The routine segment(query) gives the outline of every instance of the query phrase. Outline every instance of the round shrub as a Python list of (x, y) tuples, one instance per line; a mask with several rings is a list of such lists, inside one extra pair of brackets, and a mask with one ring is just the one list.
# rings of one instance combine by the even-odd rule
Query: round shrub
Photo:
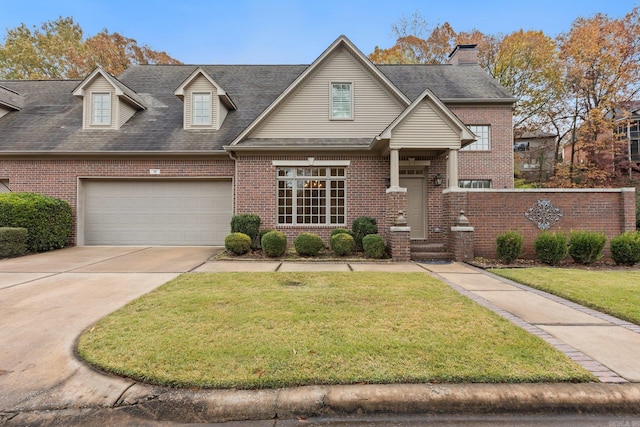
[(339, 233), (332, 236), (330, 240), (331, 248), (334, 253), (339, 256), (344, 256), (350, 254), (355, 250), (356, 246), (354, 238), (349, 234), (343, 233)]
[(631, 266), (639, 262), (640, 262), (640, 232), (626, 232), (616, 237), (613, 237), (610, 241), (611, 258), (618, 264)]
[(298, 254), (302, 256), (317, 256), (322, 249), (324, 248), (324, 244), (321, 238), (317, 235), (313, 233), (302, 233), (297, 236), (294, 242), (295, 249)]
[(231, 222), (231, 232), (233, 233), (238, 232), (243, 233), (249, 236), (251, 240), (251, 248), (253, 249), (257, 248), (260, 236), (259, 229), (261, 222), (260, 217), (256, 214), (239, 214), (233, 216)]
[(270, 257), (279, 257), (285, 254), (287, 246), (287, 239), (285, 234), (279, 231), (275, 230), (267, 233), (263, 235), (261, 243), (263, 253)]
[(62, 248), (68, 244), (72, 231), (72, 211), (69, 203), (63, 200), (39, 194), (22, 192), (0, 193), (0, 227), (12, 227), (25, 228), (29, 231), (26, 243), (29, 252), (39, 252)]
[(351, 231), (345, 228), (335, 228), (337, 229), (333, 229), (330, 234), (330, 238), (337, 234), (343, 233), (350, 234), (351, 234)]
[(362, 240), (366, 235), (373, 234), (377, 234), (378, 230), (377, 223), (375, 219), (370, 217), (363, 216), (355, 219), (352, 224), (352, 234), (358, 249), (362, 249)]
[(386, 246), (384, 240), (381, 235), (375, 234), (369, 234), (363, 238), (363, 248), (367, 256), (378, 259), (382, 258), (385, 254)]
[(274, 229), (264, 229), (259, 232), (259, 237), (260, 247), (261, 245), (262, 239), (264, 236), (266, 234), (272, 231), (274, 231)]
[(508, 231), (497, 236), (496, 240), (497, 254), (498, 258), (505, 264), (509, 264), (522, 255), (523, 237), (521, 233), (517, 231)]
[(560, 232), (554, 232), (544, 231), (538, 235), (534, 242), (534, 246), (536, 257), (543, 262), (550, 265), (555, 265), (566, 258), (568, 254), (567, 238), (565, 234)]
[(225, 248), (229, 251), (236, 255), (241, 255), (245, 254), (249, 252), (251, 248), (251, 240), (249, 236), (243, 233), (235, 232), (230, 234), (225, 237)]
[(569, 249), (569, 253), (573, 260), (578, 263), (588, 265), (600, 259), (603, 255), (602, 251), (603, 251), (606, 241), (606, 235), (602, 232), (594, 232), (584, 230), (580, 231), (572, 231), (570, 234)]

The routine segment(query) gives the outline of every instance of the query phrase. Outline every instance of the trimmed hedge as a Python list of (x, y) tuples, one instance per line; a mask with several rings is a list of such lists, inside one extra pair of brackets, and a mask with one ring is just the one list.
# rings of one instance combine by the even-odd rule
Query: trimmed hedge
[(321, 238), (317, 235), (313, 233), (307, 233), (305, 232), (298, 235), (294, 241), (295, 250), (299, 255), (304, 256), (317, 256), (322, 249), (324, 248), (324, 244)]
[(496, 240), (497, 254), (498, 258), (505, 264), (509, 264), (520, 257), (522, 253), (522, 248), (524, 239), (521, 233), (517, 231), (508, 231), (497, 236)]
[(372, 258), (379, 259), (384, 257), (386, 249), (386, 246), (383, 237), (377, 234), (370, 234), (362, 238), (363, 248), (366, 255)]
[(267, 233), (263, 235), (261, 242), (262, 250), (264, 254), (270, 257), (279, 257), (285, 254), (287, 246), (287, 239), (285, 234), (279, 231), (274, 230)]
[(614, 237), (610, 240), (610, 250), (612, 259), (618, 264), (631, 266), (640, 262), (640, 232), (636, 231), (637, 232), (626, 232), (618, 236)]
[(596, 232), (586, 231), (571, 231), (569, 245), (569, 254), (575, 262), (586, 265), (590, 264), (600, 259), (603, 255), (603, 251), (606, 241), (606, 235), (602, 232)]
[(540, 233), (534, 242), (535, 253), (537, 258), (544, 263), (551, 265), (555, 265), (566, 258), (568, 254), (568, 249), (567, 238), (565, 234), (561, 232), (553, 232), (545, 231)]
[(343, 256), (351, 254), (355, 250), (356, 246), (355, 239), (349, 234), (343, 233), (339, 233), (330, 238), (330, 242), (331, 248), (334, 253), (339, 256)]
[(330, 238), (337, 234), (343, 233), (350, 234), (351, 234), (351, 231), (345, 228), (335, 228), (337, 229), (333, 229), (330, 234)]
[(260, 236), (259, 227), (260, 229), (261, 219), (257, 214), (241, 214), (232, 216), (231, 225), (231, 232), (234, 233), (238, 232), (243, 233), (249, 236), (251, 240), (251, 249), (256, 249), (258, 246)]
[(249, 252), (251, 248), (251, 239), (246, 233), (235, 232), (230, 234), (225, 237), (225, 248), (236, 255), (241, 255), (245, 254)]
[(24, 228), (8, 227), (0, 227), (0, 257), (11, 257), (24, 255), (27, 250), (27, 246), (28, 230)]
[(0, 227), (12, 227), (25, 228), (29, 231), (26, 243), (28, 252), (39, 252), (62, 248), (67, 245), (72, 233), (72, 211), (70, 206), (66, 201), (44, 195), (24, 192), (20, 193), (0, 193)]
[(372, 234), (378, 234), (378, 229), (376, 219), (367, 216), (363, 216), (355, 219), (352, 224), (352, 235), (355, 241), (357, 248), (361, 250), (363, 249), (362, 243), (362, 239), (367, 235)]

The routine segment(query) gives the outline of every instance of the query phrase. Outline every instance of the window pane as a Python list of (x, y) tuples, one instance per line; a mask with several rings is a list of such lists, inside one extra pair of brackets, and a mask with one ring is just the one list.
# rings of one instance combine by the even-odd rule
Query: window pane
[(111, 93), (96, 93), (92, 95), (93, 99), (92, 100), (93, 104), (92, 109), (92, 124), (103, 125), (111, 125)]
[(331, 117), (335, 119), (350, 119), (352, 115), (352, 108), (351, 83), (332, 83)]
[(193, 101), (192, 118), (192, 124), (211, 124), (211, 97), (209, 93), (193, 93), (192, 97)]
[[(278, 168), (277, 173), (277, 192), (278, 224), (344, 224), (345, 216), (345, 192), (344, 169), (330, 168)], [(338, 175), (334, 178), (328, 178), (327, 175)]]
[(476, 135), (477, 139), (476, 141), (461, 149), (464, 150), (490, 150), (490, 126), (486, 125), (468, 125), (469, 130), (470, 130)]

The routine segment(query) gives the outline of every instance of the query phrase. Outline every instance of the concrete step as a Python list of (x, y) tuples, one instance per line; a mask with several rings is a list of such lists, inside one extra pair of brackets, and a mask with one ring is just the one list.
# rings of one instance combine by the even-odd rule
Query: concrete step
[(420, 252), (446, 252), (446, 246), (441, 243), (433, 243), (418, 241), (420, 242), (411, 242), (410, 246), (412, 253), (413, 251)]
[(453, 260), (453, 256), (451, 253), (444, 251), (435, 252), (423, 251), (416, 251), (412, 250), (410, 255), (410, 259), (414, 261), (449, 261)]

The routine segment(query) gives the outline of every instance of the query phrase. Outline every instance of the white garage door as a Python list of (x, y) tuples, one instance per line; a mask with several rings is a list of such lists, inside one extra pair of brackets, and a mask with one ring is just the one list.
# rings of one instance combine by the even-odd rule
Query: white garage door
[(230, 224), (232, 213), (232, 186), (229, 180), (192, 180), (152, 181), (112, 180), (83, 180), (84, 202), (84, 244), (90, 245), (224, 245), (224, 238), (230, 231)]

